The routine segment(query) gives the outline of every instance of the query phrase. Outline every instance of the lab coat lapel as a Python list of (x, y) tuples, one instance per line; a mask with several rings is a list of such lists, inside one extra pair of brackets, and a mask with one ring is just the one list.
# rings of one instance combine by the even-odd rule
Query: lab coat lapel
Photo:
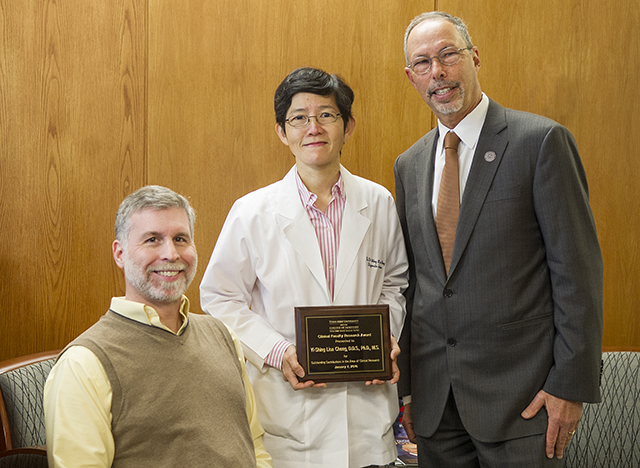
[(349, 272), (358, 271), (353, 265), (367, 232), (370, 227), (371, 222), (367, 217), (362, 216), (361, 211), (367, 208), (368, 204), (360, 189), (359, 190), (357, 179), (343, 167), (341, 167), (341, 172), (344, 184), (346, 196), (346, 201), (342, 224), (334, 288), (334, 297), (339, 297), (341, 291), (345, 284), (349, 278)]
[(319, 245), (315, 231), (300, 199), (295, 180), (296, 165), (294, 166), (282, 181), (282, 185), (278, 193), (278, 201), (277, 208), (283, 234), (308, 268), (330, 302)]

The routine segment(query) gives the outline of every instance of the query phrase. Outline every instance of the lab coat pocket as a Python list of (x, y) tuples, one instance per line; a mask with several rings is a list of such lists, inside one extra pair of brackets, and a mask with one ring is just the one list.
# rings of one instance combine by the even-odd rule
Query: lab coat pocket
[(265, 431), (272, 436), (285, 438), (304, 443), (305, 427), (304, 423), (306, 419), (304, 400), (304, 390), (294, 391), (289, 384), (282, 379), (282, 373), (275, 369), (270, 368), (267, 372), (258, 376), (252, 382), (257, 402), (259, 419)]

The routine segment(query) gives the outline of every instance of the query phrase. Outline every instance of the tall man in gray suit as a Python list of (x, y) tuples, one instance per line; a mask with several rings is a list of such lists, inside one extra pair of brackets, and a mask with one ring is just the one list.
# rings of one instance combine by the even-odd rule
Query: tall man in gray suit
[[(444, 13), (432, 12), (416, 17), (405, 34), (406, 75), (438, 119), (438, 125), (399, 157), (395, 164), (397, 204), (409, 254), (411, 278), (407, 296), (408, 314), (401, 342), (401, 395), (406, 395), (404, 425), (410, 437), (417, 438), (420, 467), (446, 468), (563, 466), (562, 455), (580, 421), (583, 402), (598, 402), (602, 331), (602, 260), (588, 197), (587, 181), (573, 137), (567, 129), (546, 118), (504, 108), (483, 94), (477, 77), (481, 60), (462, 20)], [(445, 145), (445, 135), (452, 130), (458, 137)], [(454, 205), (439, 205), (447, 196)], [(446, 239), (446, 224), (453, 229)]]

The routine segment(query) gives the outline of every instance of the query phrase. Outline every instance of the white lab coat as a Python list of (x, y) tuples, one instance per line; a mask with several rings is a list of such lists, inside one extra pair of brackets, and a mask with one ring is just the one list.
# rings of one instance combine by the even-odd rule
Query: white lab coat
[(298, 194), (294, 166), (282, 180), (240, 198), (230, 210), (215, 247), (200, 287), (202, 310), (220, 319), (235, 331), (240, 338), (248, 361), (247, 371), (255, 391), (259, 418), (265, 429), (264, 444), (273, 458), (275, 468), (358, 468), (372, 464), (386, 464), (396, 459), (392, 427), (398, 412), (396, 385), (365, 386), (364, 382), (328, 384), (327, 388), (293, 390), (280, 371), (265, 365), (264, 360), (275, 344), (284, 338), (295, 345), (294, 306), (389, 304), (392, 334), (399, 338), (405, 314), (403, 292), (408, 284), (408, 263), (402, 234), (393, 198), (383, 186), (353, 175), (341, 166), (346, 197), (335, 281), (335, 301), (330, 300), (316, 234)]

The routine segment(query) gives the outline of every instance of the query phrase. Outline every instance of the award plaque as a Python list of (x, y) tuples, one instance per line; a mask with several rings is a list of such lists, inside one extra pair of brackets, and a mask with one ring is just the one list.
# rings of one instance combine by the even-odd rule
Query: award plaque
[(388, 380), (392, 378), (389, 314), (388, 305), (295, 307), (297, 357), (299, 362), (305, 371), (305, 376), (301, 381), (311, 380), (317, 383), (325, 382), (366, 381), (375, 379)]

